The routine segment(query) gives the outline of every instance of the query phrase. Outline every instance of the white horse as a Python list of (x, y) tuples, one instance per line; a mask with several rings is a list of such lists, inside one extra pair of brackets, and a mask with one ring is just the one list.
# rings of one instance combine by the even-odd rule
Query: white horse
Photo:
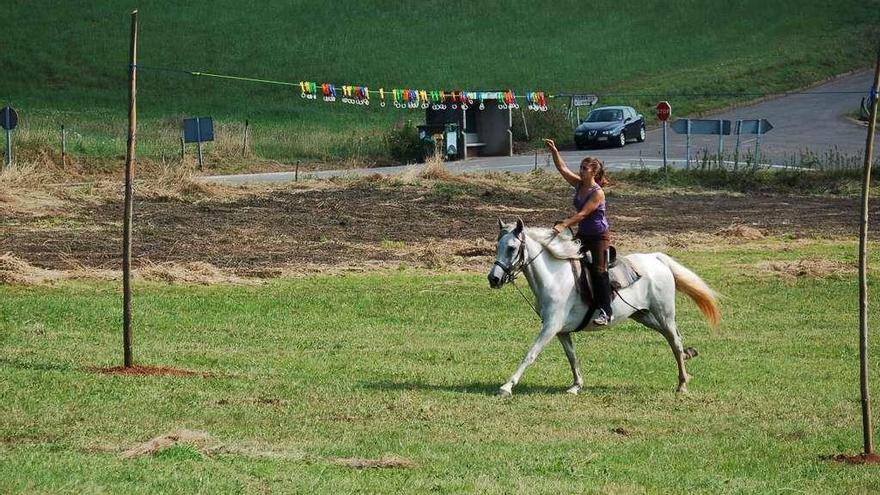
[[(576, 395), (584, 385), (570, 335), (583, 322), (589, 307), (583, 302), (576, 288), (576, 281), (568, 260), (579, 258), (580, 243), (567, 235), (554, 236), (552, 229), (525, 228), (521, 219), (515, 223), (506, 225), (499, 220), (500, 232), (496, 248), (496, 260), (488, 275), (490, 288), (500, 288), (520, 272), (524, 274), (535, 297), (542, 324), (540, 332), (517, 369), (506, 383), (499, 388), (499, 395), (509, 396), (528, 366), (533, 363), (546, 344), (554, 337), (559, 338), (572, 369), (574, 384), (566, 391)], [(613, 316), (609, 326), (630, 318), (662, 334), (670, 345), (678, 367), (678, 379), (677, 392), (686, 392), (689, 379), (684, 361), (697, 353), (692, 349), (685, 350), (675, 322), (675, 290), (683, 291), (696, 303), (710, 325), (715, 328), (721, 319), (714, 291), (694, 273), (663, 253), (629, 254), (627, 259), (642, 276), (635, 283), (618, 291), (618, 296), (612, 303)], [(584, 330), (600, 329), (590, 323)]]

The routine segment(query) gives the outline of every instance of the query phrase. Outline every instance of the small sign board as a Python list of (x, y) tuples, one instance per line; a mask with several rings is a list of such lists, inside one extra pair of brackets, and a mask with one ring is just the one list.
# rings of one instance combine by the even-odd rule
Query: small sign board
[(737, 130), (736, 134), (765, 134), (774, 128), (769, 121), (765, 119), (753, 119), (751, 120), (742, 120), (738, 121)]
[(671, 105), (666, 101), (662, 101), (657, 104), (656, 109), (657, 118), (661, 121), (667, 121), (671, 114)]
[[(731, 134), (731, 120), (720, 120), (716, 119), (712, 120), (694, 119), (678, 119), (671, 126), (676, 133), (683, 134), (727, 135)], [(688, 123), (690, 123), (690, 129), (688, 129)]]
[(213, 122), (211, 117), (196, 117), (194, 118), (184, 119), (183, 123), (184, 139), (185, 143), (194, 143), (212, 141), (214, 140)]
[(590, 106), (595, 105), (598, 101), (598, 96), (594, 95), (571, 95), (571, 104), (573, 107)]
[(4, 107), (0, 112), (0, 126), (7, 130), (11, 130), (16, 128), (18, 121), (18, 116), (16, 112), (13, 108), (9, 107)]

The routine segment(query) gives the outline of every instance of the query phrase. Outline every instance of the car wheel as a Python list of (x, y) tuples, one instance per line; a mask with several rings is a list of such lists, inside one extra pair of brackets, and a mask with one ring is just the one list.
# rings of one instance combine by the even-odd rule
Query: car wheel
[(615, 144), (619, 147), (624, 147), (626, 143), (626, 138), (625, 131), (622, 130), (618, 136), (618, 140)]
[(644, 142), (646, 138), (646, 131), (645, 126), (641, 126), (640, 128), (639, 135), (637, 139), (638, 142)]

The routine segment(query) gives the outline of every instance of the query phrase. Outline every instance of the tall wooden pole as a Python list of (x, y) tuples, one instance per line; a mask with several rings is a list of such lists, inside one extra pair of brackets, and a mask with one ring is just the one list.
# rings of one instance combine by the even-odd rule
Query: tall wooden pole
[(137, 67), (136, 63), (137, 47), (137, 9), (131, 13), (131, 32), (129, 80), (129, 126), (125, 167), (123, 240), (123, 329), (124, 367), (132, 367), (131, 294), (131, 242), (133, 199), (132, 180), (136, 151), (136, 83)]
[(862, 191), (862, 197), (859, 248), (859, 314), (860, 336), (859, 348), (860, 352), (860, 379), (864, 450), (865, 455), (873, 455), (872, 423), (868, 376), (868, 333), (867, 310), (867, 240), (869, 191), (874, 139), (878, 106), (877, 90), (880, 85), (880, 50), (878, 50), (872, 93), (871, 109), (869, 119), (866, 143), (865, 158)]

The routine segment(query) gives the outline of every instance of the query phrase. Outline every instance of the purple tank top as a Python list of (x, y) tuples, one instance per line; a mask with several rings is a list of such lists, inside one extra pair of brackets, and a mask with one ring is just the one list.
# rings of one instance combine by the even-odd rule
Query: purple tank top
[[(606, 216), (606, 202), (602, 201), (599, 206), (578, 224), (578, 233), (582, 235), (598, 235), (604, 233), (610, 228)], [(578, 192), (579, 188), (576, 188), (573, 198), (573, 203), (576, 210), (580, 211), (596, 191), (601, 188), (598, 184), (589, 189), (588, 193), (581, 201), (578, 197)]]

